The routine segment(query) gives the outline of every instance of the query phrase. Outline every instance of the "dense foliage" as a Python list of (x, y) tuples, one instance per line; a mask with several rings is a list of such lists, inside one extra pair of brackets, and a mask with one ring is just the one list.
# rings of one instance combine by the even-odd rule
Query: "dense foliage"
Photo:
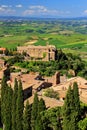
[(51, 88), (47, 88), (49, 89), (44, 90), (44, 95), (51, 98), (59, 99), (59, 95), (58, 92), (55, 91)]
[[(20, 67), (22, 68), (26, 68), (27, 70), (27, 72), (31, 72), (31, 71), (35, 72), (39, 72), (40, 74), (44, 76), (44, 75), (48, 76), (52, 76), (56, 71), (60, 71), (62, 75), (63, 74), (66, 74), (68, 76), (78, 76), (76, 75), (82, 76), (86, 78), (87, 78), (87, 69), (85, 65), (85, 62), (77, 55), (76, 55), (69, 53), (65, 54), (62, 50), (58, 50), (56, 57), (56, 60), (54, 61), (42, 62), (44, 61), (24, 61), (24, 56), (22, 55), (15, 55), (14, 57), (10, 58), (9, 58), (7, 62), (11, 65), (15, 65)], [(74, 72), (72, 73), (70, 73), (70, 70)]]

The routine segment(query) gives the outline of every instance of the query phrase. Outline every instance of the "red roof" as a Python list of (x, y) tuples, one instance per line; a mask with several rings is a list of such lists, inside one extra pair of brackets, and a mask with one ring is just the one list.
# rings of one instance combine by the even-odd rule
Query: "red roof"
[(1, 51), (5, 51), (7, 49), (5, 48), (0, 48)]

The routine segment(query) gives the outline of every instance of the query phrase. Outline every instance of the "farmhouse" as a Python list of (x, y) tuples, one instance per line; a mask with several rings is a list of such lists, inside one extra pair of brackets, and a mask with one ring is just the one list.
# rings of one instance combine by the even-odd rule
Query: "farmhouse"
[(26, 53), (28, 56), (30, 60), (37, 60), (48, 61), (53, 60), (53, 62), (56, 58), (56, 53), (57, 51), (55, 46), (51, 45), (43, 46), (38, 46), (30, 45), (28, 46), (19, 46), (17, 47), (17, 51), (20, 53)]

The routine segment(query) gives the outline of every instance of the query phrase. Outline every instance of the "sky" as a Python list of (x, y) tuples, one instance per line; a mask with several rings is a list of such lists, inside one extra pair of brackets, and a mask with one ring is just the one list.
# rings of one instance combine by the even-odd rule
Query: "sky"
[(34, 17), (44, 17), (49, 18), (53, 17), (55, 18), (59, 18), (64, 17), (62, 18), (78, 17), (83, 17), (87, 16), (87, 0), (0, 0), (0, 16), (13, 16)]

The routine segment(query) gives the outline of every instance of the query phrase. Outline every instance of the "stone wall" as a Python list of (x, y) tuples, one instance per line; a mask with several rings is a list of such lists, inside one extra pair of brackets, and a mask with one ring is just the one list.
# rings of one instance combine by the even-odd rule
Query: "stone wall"
[(30, 45), (28, 46), (23, 46), (17, 47), (17, 51), (20, 53), (26, 52), (27, 54), (30, 58), (30, 60), (34, 60), (32, 59), (46, 61), (55, 60), (56, 47), (52, 45), (42, 46), (38, 46)]

